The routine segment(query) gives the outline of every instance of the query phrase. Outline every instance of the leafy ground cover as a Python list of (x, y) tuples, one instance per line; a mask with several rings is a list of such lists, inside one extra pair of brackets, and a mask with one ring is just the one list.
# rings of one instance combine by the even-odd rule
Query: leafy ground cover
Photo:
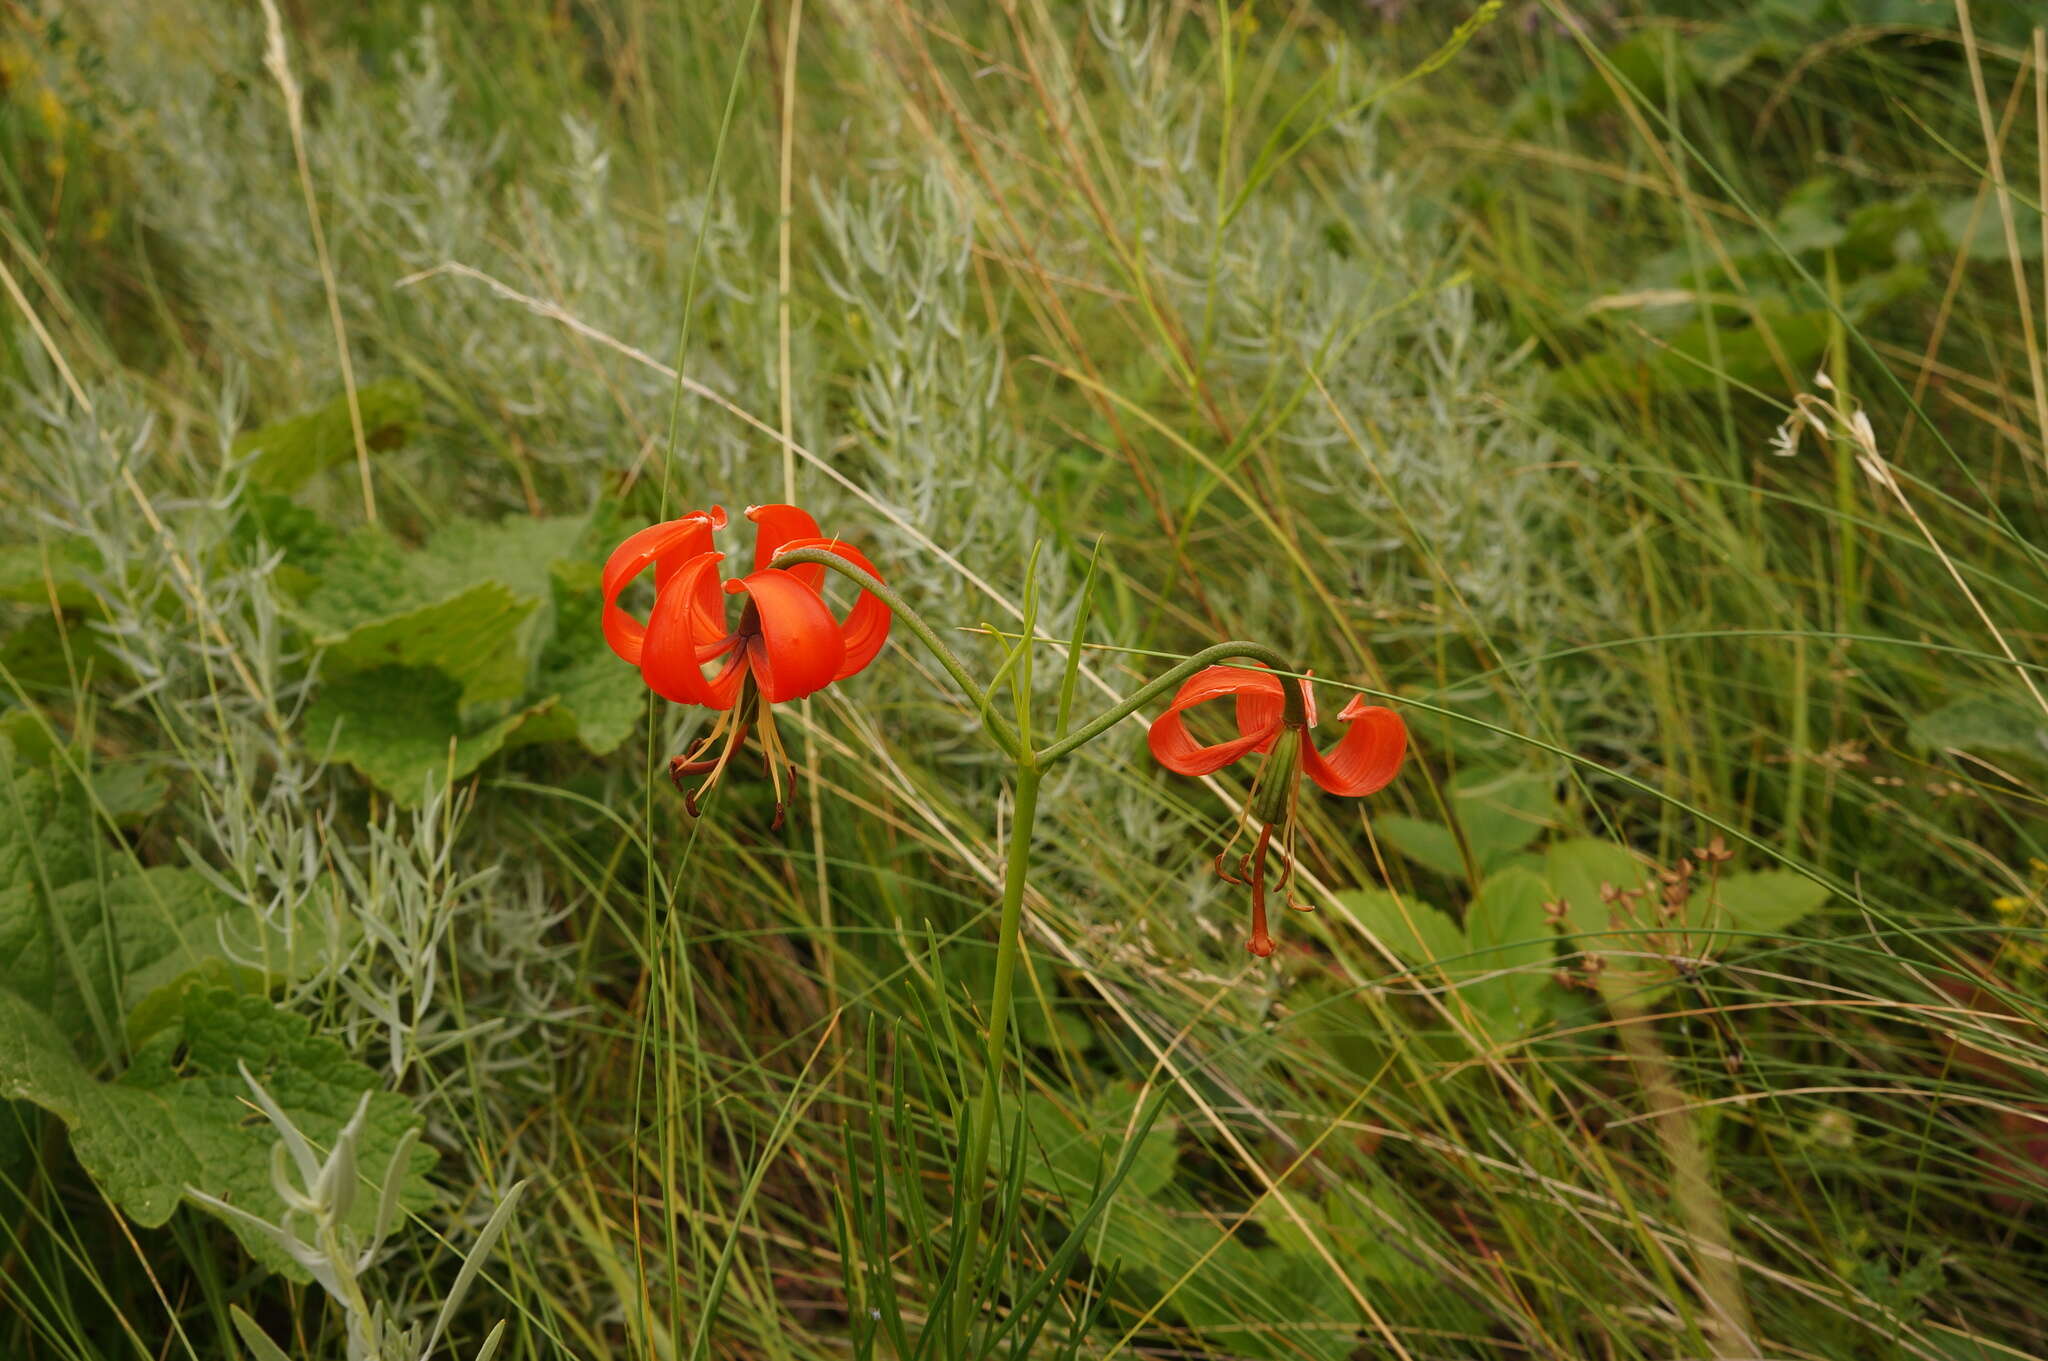
[[(1910, 0), (1567, 4), (888, 6), (853, 1), (295, 6), (14, 0), (0, 34), (0, 1302), (0, 1354), (36, 1358), (422, 1356), (2002, 1357), (2047, 1354), (2048, 1091), (2043, 1044), (2048, 242), (2048, 45), (2027, 5)], [(1245, 891), (1212, 875), (1252, 770), (1171, 777), (1124, 722), (1024, 790), (933, 660), (908, 639), (782, 718), (804, 784), (780, 827), (771, 782), (740, 771), (693, 821), (663, 776), (707, 715), (656, 700), (604, 646), (597, 609), (604, 554), (631, 530), (691, 506), (792, 500), (859, 545), (1013, 717), (1092, 713), (1220, 638), (1249, 637), (1406, 717), (1413, 749), (1397, 782), (1364, 802), (1302, 795), (1296, 898), (1270, 960), (1244, 952)], [(1007, 835), (1037, 796), (997, 1117), (977, 1142)]]

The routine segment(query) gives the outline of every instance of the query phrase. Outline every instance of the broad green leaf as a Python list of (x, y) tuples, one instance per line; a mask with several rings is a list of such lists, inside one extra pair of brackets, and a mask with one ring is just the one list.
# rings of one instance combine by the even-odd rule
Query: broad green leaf
[(499, 750), (520, 725), (551, 708), (551, 698), (492, 722), (467, 727), (460, 715), (461, 686), (440, 670), (416, 667), (380, 667), (323, 686), (304, 719), (305, 740), (315, 753), (350, 764), (404, 807), (418, 804), (432, 785), (466, 776)]
[(502, 704), (526, 694), (538, 652), (554, 624), (554, 587), (550, 565), (575, 549), (587, 525), (574, 518), (539, 520), (515, 515), (493, 524), (462, 520), (451, 522), (418, 550), (407, 552), (380, 529), (361, 529), (325, 558), (316, 583), (293, 613), (324, 650), (324, 675), (336, 678), (382, 665), (434, 667), (462, 682), (464, 709)]
[[(0, 987), (0, 1097), (29, 1101), (53, 1113), (66, 1123), (76, 1159), (123, 1212), (145, 1228), (165, 1223), (191, 1186), (275, 1223), (286, 1211), (270, 1184), (270, 1150), (277, 1136), (267, 1121), (250, 1119), (249, 1092), (236, 1064), (247, 1064), (316, 1148), (328, 1146), (376, 1078), (334, 1039), (311, 1034), (306, 1020), (278, 1009), (266, 999), (205, 986), (185, 990), (174, 1023), (139, 1049), (127, 1071), (111, 1082), (95, 1077), (47, 1015), (10, 990)], [(357, 1168), (364, 1188), (355, 1197), (349, 1220), (366, 1236), (376, 1215), (376, 1195), (403, 1133), (419, 1123), (409, 1103), (394, 1092), (373, 1095)], [(271, 1241), (227, 1220), (255, 1259), (296, 1279), (308, 1278)], [(435, 1155), (415, 1146), (406, 1181), (405, 1204), (422, 1208), (432, 1197), (424, 1177)]]
[(1446, 913), (1413, 897), (1399, 897), (1381, 888), (1363, 888), (1340, 891), (1336, 896), (1358, 921), (1406, 963), (1418, 965), (1457, 959), (1468, 951), (1464, 933)]
[[(1974, 260), (1985, 262), (2004, 261), (2008, 256), (2008, 246), (2001, 212), (1977, 205), (1972, 197), (1956, 197), (1942, 206), (1938, 214), (1939, 227), (1949, 249), (1961, 248)], [(2023, 260), (2037, 259), (2041, 251), (2040, 214), (2024, 200), (2016, 195), (2012, 207), (2017, 227), (2018, 253)], [(1974, 231), (1970, 231), (1974, 214)]]
[(1485, 976), (1461, 989), (1462, 996), (1485, 1018), (1489, 1029), (1496, 1037), (1518, 1036), (1534, 1029), (1547, 1015), (1546, 1001), (1555, 954), (1555, 934), (1544, 909), (1551, 892), (1543, 879), (1524, 869), (1508, 869), (1490, 876), (1468, 909), (1466, 932), (1473, 954), (1468, 967)]
[(99, 553), (87, 543), (72, 538), (36, 544), (0, 545), (0, 600), (47, 606), (53, 596), (58, 606), (66, 610), (98, 611), (100, 599), (90, 582), (104, 568)]
[(1690, 322), (1662, 340), (1628, 335), (1609, 347), (1556, 369), (1550, 377), (1554, 391), (1564, 397), (1598, 397), (1648, 384), (1651, 389), (1674, 392), (1706, 392), (1727, 384), (1773, 393), (1787, 392), (1787, 370), (1801, 383), (1810, 374), (1827, 338), (1831, 315), (1823, 309), (1812, 308), (1795, 311), (1767, 309), (1754, 324), (1718, 323), (1711, 337), (1704, 321)]
[[(246, 462), (245, 469), (252, 484), (276, 492), (291, 492), (319, 471), (357, 457), (354, 422), (345, 391), (313, 411), (242, 434), (233, 442), (232, 453)], [(409, 380), (393, 378), (359, 387), (356, 395), (366, 446), (374, 452), (399, 447), (421, 414), (421, 393)]]
[(123, 761), (100, 766), (92, 771), (93, 790), (101, 810), (118, 824), (125, 827), (134, 825), (161, 806), (169, 794), (169, 782), (159, 770), (139, 761)]
[(1304, 976), (1290, 1000), (1288, 1026), (1306, 1047), (1323, 1049), (1353, 1075), (1367, 1082), (1385, 1076), (1390, 1052), (1384, 1024), (1359, 996), (1357, 990), (1326, 979)]
[(1614, 909), (1603, 899), (1603, 888), (1630, 889), (1641, 887), (1649, 872), (1631, 853), (1609, 841), (1593, 838), (1575, 838), (1551, 844), (1545, 852), (1546, 877), (1552, 897), (1567, 902), (1566, 921), (1574, 934), (1600, 936), (1617, 929), (1626, 929), (1628, 922), (1613, 922)]
[(535, 609), (535, 601), (518, 597), (498, 582), (482, 582), (448, 599), (359, 626), (346, 634), (315, 638), (325, 649), (322, 666), (329, 676), (345, 676), (382, 667), (432, 668), (458, 681), (463, 705), (488, 705), (516, 699), (526, 692), (529, 666), (519, 642), (520, 629)]
[(1465, 866), (1453, 834), (1448, 828), (1434, 822), (1398, 814), (1382, 814), (1375, 817), (1372, 824), (1374, 833), (1389, 846), (1425, 867), (1449, 878), (1462, 879), (1465, 875)]
[(1650, 900), (1647, 894), (1635, 904), (1605, 901), (1603, 889), (1641, 889), (1650, 873), (1632, 854), (1608, 841), (1582, 837), (1554, 844), (1546, 851), (1546, 876), (1552, 897), (1566, 902), (1566, 921), (1577, 947), (1600, 959), (1598, 982), (1602, 995), (1612, 1000), (1626, 997), (1645, 1003), (1669, 989), (1676, 969), (1662, 958), (1658, 946), (1663, 932), (1652, 911), (1642, 905)]
[(1915, 718), (1910, 727), (1912, 738), (1924, 748), (2026, 756), (2039, 760), (2048, 759), (2048, 732), (2039, 709), (1999, 697), (1980, 696), (1954, 702)]
[(227, 901), (197, 871), (167, 866), (131, 869), (124, 855), (101, 843), (83, 791), (62, 774), (10, 770), (0, 773), (0, 984), (39, 1009), (81, 1054), (100, 1059), (125, 1047), (122, 1035), (136, 1040), (155, 1024), (149, 1012), (158, 995), (196, 974), (255, 990), (313, 968), (316, 943), (309, 934), (298, 938)]
[(1540, 835), (1555, 814), (1554, 784), (1549, 777), (1536, 772), (1517, 770), (1464, 776), (1454, 783), (1451, 793), (1452, 804), (1472, 853), (1485, 874), (1499, 868), (1507, 858), (1524, 849)]
[(536, 518), (515, 514), (492, 523), (458, 518), (434, 534), (418, 552), (409, 556), (408, 568), (422, 592), (445, 595), (485, 580), (499, 582), (523, 598), (546, 601), (551, 594), (553, 564), (572, 555), (583, 538), (587, 521), (579, 517)]
[[(1108, 1089), (1087, 1108), (1073, 1112), (1035, 1093), (1025, 1094), (1024, 1171), (1034, 1186), (1070, 1197), (1083, 1196), (1122, 1159), (1126, 1139), (1136, 1134), (1138, 1086), (1122, 1082)], [(1161, 1114), (1143, 1136), (1124, 1186), (1147, 1196), (1161, 1190), (1172, 1180), (1178, 1161), (1177, 1125), (1171, 1116)], [(995, 1132), (991, 1153), (992, 1166), (1003, 1167), (1010, 1156), (1007, 1145), (1015, 1120), (1016, 1105), (1009, 1102)]]
[(237, 502), (238, 515), (231, 534), (232, 541), (245, 558), (263, 550), (282, 555), (273, 572), (272, 580), (295, 598), (311, 592), (328, 561), (342, 546), (346, 538), (326, 517), (299, 505), (283, 494), (251, 488)]
[(1830, 893), (1823, 885), (1792, 871), (1769, 870), (1720, 876), (1710, 895), (1703, 880), (1690, 904), (1690, 916), (1696, 924), (1762, 934), (1777, 934), (1822, 907)]
[(555, 614), (554, 635), (542, 654), (536, 691), (561, 697), (550, 719), (561, 716), (571, 734), (594, 754), (605, 755), (620, 746), (638, 725), (647, 709), (647, 691), (636, 668), (614, 656), (603, 636), (599, 610), (600, 564), (595, 561), (557, 563), (552, 584)]
[(10, 747), (15, 758), (40, 765), (57, 749), (47, 720), (34, 709), (8, 706), (0, 709), (0, 758), (4, 758)]

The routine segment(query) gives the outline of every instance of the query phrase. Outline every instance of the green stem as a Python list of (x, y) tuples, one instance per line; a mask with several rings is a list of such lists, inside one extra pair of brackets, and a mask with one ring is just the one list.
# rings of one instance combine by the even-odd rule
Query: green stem
[(963, 1349), (975, 1304), (972, 1288), (979, 1251), (979, 1235), (983, 1201), (980, 1184), (985, 1176), (994, 1125), (999, 1117), (999, 1100), (1009, 1027), (1012, 1018), (1015, 969), (1021, 950), (1021, 913), (1042, 770), (1021, 764), (1016, 773), (1015, 800), (1007, 854), (994, 982), (990, 1002), (982, 1088), (972, 1115), (963, 1180), (974, 1188), (964, 1198), (956, 1240), (956, 1294), (954, 1304), (954, 1344)]
[(928, 649), (961, 690), (965, 698), (980, 711), (985, 726), (1001, 751), (1021, 766), (1030, 763), (1031, 755), (1014, 731), (988, 703), (986, 691), (976, 683), (960, 659), (917, 612), (892, 587), (850, 561), (824, 549), (806, 548), (786, 551), (776, 556), (770, 565), (778, 570), (801, 564), (816, 564), (838, 573), (881, 600), (892, 612)]
[[(992, 687), (979, 686), (958, 657), (896, 591), (856, 564), (823, 548), (802, 548), (779, 553), (770, 564), (778, 569), (812, 563), (837, 573), (881, 600), (930, 652), (980, 714), (986, 731), (1015, 766), (1014, 812), (1008, 842), (994, 981), (989, 1004), (981, 1091), (970, 1114), (966, 1155), (961, 1174), (963, 1193), (955, 1236), (955, 1290), (951, 1315), (951, 1345), (963, 1352), (976, 1307), (975, 1293), (988, 1159), (997, 1120), (1008, 1037), (1012, 1022), (1015, 972), (1022, 946), (1021, 917), (1040, 787), (1046, 769), (1208, 666), (1233, 659), (1254, 660), (1284, 675), (1293, 674), (1289, 663), (1272, 649), (1246, 641), (1223, 642), (1195, 654), (1037, 753), (992, 707)], [(1284, 722), (1297, 727), (1306, 722), (1302, 686), (1283, 684)]]
[[(1041, 768), (1051, 766), (1205, 668), (1236, 658), (1258, 661), (1277, 672), (1292, 673), (1293, 667), (1273, 649), (1247, 641), (1226, 641), (1200, 651), (1116, 703), (1073, 732), (1040, 750), (1034, 759)], [(1299, 686), (1286, 684), (1283, 688), (1284, 722), (1291, 726), (1301, 726), (1306, 718)]]

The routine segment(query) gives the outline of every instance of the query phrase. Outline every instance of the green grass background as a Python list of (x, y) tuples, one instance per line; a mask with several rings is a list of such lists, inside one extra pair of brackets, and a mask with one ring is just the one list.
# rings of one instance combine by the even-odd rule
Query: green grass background
[[(1633, 4), (900, 4), (868, 0), (282, 5), (285, 68), (267, 67), (264, 10), (208, 0), (0, 0), (0, 522), (7, 550), (0, 721), (24, 770), (50, 751), (144, 788), (117, 846), (137, 864), (204, 867), (250, 912), (314, 911), (336, 941), (328, 963), (272, 990), (420, 1112), (436, 1188), (347, 1302), (258, 1268), (220, 1222), (187, 1208), (156, 1230), (128, 1225), (71, 1156), (62, 1127), (21, 1102), (0, 1220), (0, 1354), (28, 1358), (225, 1357), (239, 1308), (293, 1358), (347, 1355), (349, 1319), (431, 1320), (507, 1186), (528, 1185), (452, 1320), (447, 1346), (468, 1359), (501, 1319), (500, 1358), (943, 1356), (926, 1321), (964, 1290), (987, 1321), (973, 1349), (1096, 1357), (1992, 1357), (2048, 1354), (2042, 826), (2048, 566), (2041, 39), (2025, 4), (1823, 0)], [(1246, 771), (1207, 787), (1158, 772), (1127, 723), (1046, 784), (1005, 1128), (988, 1186), (998, 1262), (970, 1281), (947, 1275), (963, 1109), (979, 1081), (1006, 784), (972, 712), (906, 638), (786, 723), (808, 790), (779, 833), (748, 770), (693, 824), (658, 773), (702, 718), (584, 676), (597, 561), (622, 531), (689, 507), (777, 501), (789, 486), (992, 674), (1032, 594), (1039, 724), (1048, 721), (1091, 561), (1084, 709), (1216, 639), (1247, 635), (1405, 707), (1415, 752), (1396, 786), (1363, 804), (1305, 797), (1303, 899), (1270, 963), (1245, 956), (1242, 894), (1208, 877)], [(1781, 869), (1830, 890), (1821, 909), (1766, 931), (1628, 933), (1593, 951), (1542, 932), (1511, 963), (1541, 1021), (1489, 1029), (1454, 975), (1383, 950), (1404, 909), (1469, 921), (1490, 870), (1549, 874), (1554, 848), (1592, 836), (1667, 868), (1719, 834), (1741, 874)], [(397, 611), (470, 574), (546, 599), (515, 652), (466, 653), (442, 615), (421, 627), (410, 691), (366, 689), (320, 622), (346, 542), (373, 514), (391, 549), (345, 580)]]

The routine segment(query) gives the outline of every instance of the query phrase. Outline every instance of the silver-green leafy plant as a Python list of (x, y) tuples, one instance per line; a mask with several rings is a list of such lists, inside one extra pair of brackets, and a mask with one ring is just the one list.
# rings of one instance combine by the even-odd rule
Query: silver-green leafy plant
[[(371, 1099), (366, 1091), (324, 1158), (245, 1064), (240, 1070), (253, 1099), (279, 1135), (270, 1159), (272, 1187), (288, 1209), (278, 1221), (269, 1221), (190, 1186), (186, 1193), (218, 1214), (268, 1239), (310, 1274), (344, 1314), (348, 1361), (422, 1361), (434, 1351), (513, 1213), (528, 1182), (521, 1180), (507, 1190), (467, 1253), (429, 1329), (419, 1320), (401, 1324), (364, 1281), (402, 1217), (401, 1196), (415, 1130), (406, 1132), (379, 1189), (376, 1215), (368, 1235), (359, 1235), (348, 1220), (361, 1188), (357, 1155)], [(242, 1314), (235, 1323), (245, 1342), (264, 1361), (285, 1355)], [(504, 1334), (502, 1321), (480, 1347), (476, 1361), (489, 1361)]]

